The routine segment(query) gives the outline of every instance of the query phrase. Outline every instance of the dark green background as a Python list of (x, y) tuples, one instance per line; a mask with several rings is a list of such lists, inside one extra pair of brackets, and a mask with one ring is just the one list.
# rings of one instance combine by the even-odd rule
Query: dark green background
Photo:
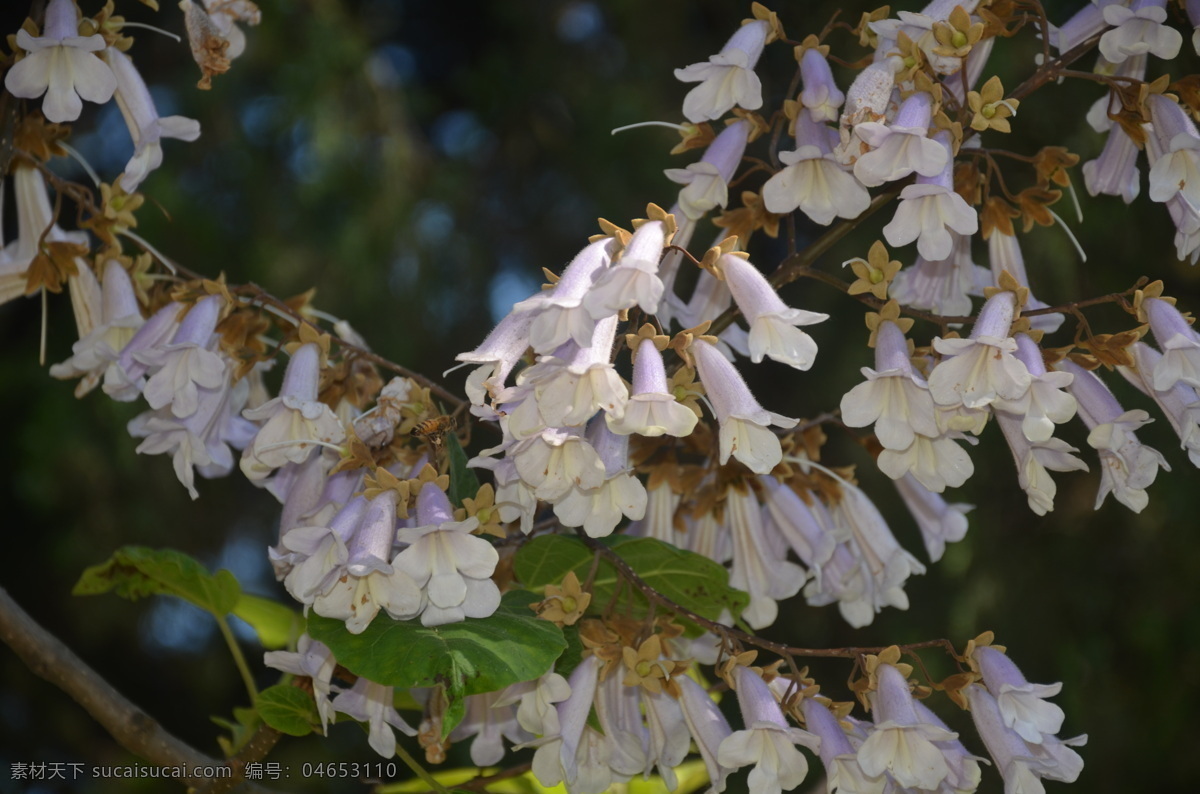
[[(677, 190), (661, 173), (695, 157), (668, 158), (674, 132), (650, 129), (609, 136), (613, 127), (645, 119), (677, 120), (685, 92), (671, 71), (716, 51), (748, 9), (730, 2), (446, 2), (263, 2), (264, 24), (249, 33), (248, 51), (209, 93), (198, 92), (187, 49), (141, 30), (133, 55), (153, 86), (162, 110), (200, 118), (204, 136), (196, 143), (165, 142), (166, 165), (143, 185), (158, 206), (143, 209), (139, 231), (171, 256), (197, 271), (260, 284), (282, 297), (316, 286), (318, 307), (350, 321), (383, 356), (432, 375), (448, 368), (455, 353), (475, 346), (503, 305), (537, 288), (543, 266), (558, 270), (583, 245), (599, 215), (624, 224), (652, 201), (669, 207)], [(952, 499), (975, 504), (969, 536), (908, 586), (909, 612), (887, 611), (869, 628), (853, 632), (832, 610), (789, 604), (771, 635), (807, 646), (868, 645), (947, 637), (959, 643), (991, 628), (1034, 682), (1064, 681), (1065, 735), (1090, 734), (1079, 791), (1125, 792), (1131, 785), (1181, 787), (1196, 777), (1190, 749), (1200, 738), (1191, 710), (1200, 700), (1196, 473), (1162, 419), (1142, 435), (1165, 454), (1175, 471), (1161, 474), (1140, 517), (1114, 503), (1092, 512), (1098, 472), (1060, 475), (1056, 512), (1040, 519), (1028, 511), (1000, 433), (990, 427), (972, 453), (977, 473)], [(201, 500), (192, 504), (164, 458), (139, 458), (123, 427), (142, 407), (111, 402), (98, 393), (79, 402), (37, 362), (38, 302), (21, 300), (0, 308), (0, 405), (7, 420), (0, 491), (5, 548), (0, 557), (0, 584), (117, 687), (205, 753), (217, 754), (211, 715), (226, 716), (246, 699), (219, 638), (205, 619), (173, 604), (68, 595), (80, 571), (125, 543), (175, 547), (235, 571), (251, 591), (280, 594), (266, 569), (264, 548), (276, 535), (277, 505), (239, 477), (199, 484)], [(1082, 197), (1086, 222), (1077, 230), (1091, 258), (1082, 265), (1059, 229), (1036, 229), (1021, 239), (1036, 293), (1052, 303), (1124, 289), (1142, 274), (1164, 278), (1184, 310), (1200, 307), (1195, 269), (1174, 260), (1171, 224), (1162, 206)], [(747, 370), (768, 408), (797, 417), (832, 409), (871, 362), (859, 304), (811, 281), (784, 289), (788, 303), (835, 316), (811, 331), (822, 353), (808, 374), (771, 363)], [(0, 649), (0, 761), (128, 762), (128, 758), (80, 708)], [(1011, 137), (987, 136), (986, 142), (1028, 154), (1050, 142), (1094, 158), (1103, 142), (1082, 120), (1099, 87), (1074, 81), (1050, 86), (1022, 105)], [(130, 154), (120, 116), (111, 107), (87, 107), (71, 141), (111, 180)], [(907, 547), (923, 559), (919, 537), (887, 481), (856, 446), (833, 434), (827, 462), (859, 464), (861, 479)], [(272, 757), (297, 769), (305, 759), (375, 761), (358, 729), (340, 725), (327, 743), (285, 739)], [(993, 65), (1011, 87), (1026, 73), (1039, 46), (1025, 34), (999, 43)], [(792, 39), (820, 29), (835, 4), (797, 3), (777, 7)], [(792, 74), (789, 50), (770, 47), (761, 67), (768, 104), (778, 103)], [(49, 362), (65, 359), (73, 339), (69, 303), (51, 301)], [(828, 270), (866, 250), (891, 212), (886, 210), (821, 262)], [(827, 695), (844, 700), (849, 664), (823, 662), (813, 667)], [(1096, 330), (1123, 331), (1133, 319), (1110, 306), (1088, 314)], [(170, 2), (157, 17), (125, 1), (120, 10), (180, 31), (180, 15)], [(952, 704), (930, 701), (978, 752), (983, 748)], [(753, 258), (768, 270), (787, 253), (780, 243), (758, 243)], [(1197, 65), (1186, 36), (1183, 56), (1170, 65), (1176, 79)], [(1154, 408), (1119, 382), (1113, 385), (1128, 407)], [(840, 32), (831, 41), (851, 59), (863, 52)], [(16, 30), (22, 10), (5, 8), (5, 30)], [(986, 768), (983, 791), (1001, 790), (995, 770)], [(1062, 436), (1086, 450), (1078, 422)], [(1049, 16), (1062, 22), (1071, 7), (1055, 3)], [(937, 329), (918, 326), (913, 336), (925, 343)], [(1011, 187), (1028, 185), (1025, 174), (1012, 172)], [(820, 230), (800, 225), (801, 243)], [(1071, 324), (1050, 341), (1067, 344)], [(78, 791), (133, 790), (80, 785)], [(931, 652), (930, 668), (949, 671)]]

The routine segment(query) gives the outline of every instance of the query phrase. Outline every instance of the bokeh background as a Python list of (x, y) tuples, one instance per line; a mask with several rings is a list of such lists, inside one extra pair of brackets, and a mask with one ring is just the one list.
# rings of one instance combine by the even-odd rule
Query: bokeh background
[[(616, 126), (649, 119), (676, 121), (686, 89), (671, 71), (716, 52), (749, 8), (722, 0), (525, 0), (519, 3), (431, 3), (412, 0), (267, 0), (245, 55), (205, 93), (185, 46), (141, 30), (133, 53), (162, 111), (200, 118), (204, 135), (195, 143), (166, 142), (166, 163), (142, 188), (155, 204), (141, 212), (139, 232), (192, 270), (257, 283), (282, 297), (316, 287), (319, 308), (350, 321), (381, 355), (436, 377), (542, 280), (541, 267), (559, 270), (584, 243), (600, 216), (625, 224), (652, 201), (669, 207), (677, 188), (661, 174), (696, 157), (667, 155), (677, 136), (659, 128), (609, 135)], [(1028, 511), (1000, 433), (991, 426), (972, 453), (977, 473), (950, 498), (975, 505), (968, 537), (908, 585), (911, 609), (886, 611), (867, 629), (851, 631), (832, 609), (790, 603), (771, 636), (812, 647), (881, 644), (947, 637), (958, 643), (992, 629), (1034, 682), (1063, 681), (1064, 735), (1090, 734), (1079, 791), (1116, 792), (1135, 786), (1185, 790), (1200, 771), (1189, 749), (1200, 741), (1194, 710), (1200, 703), (1200, 543), (1196, 540), (1200, 480), (1162, 419), (1142, 434), (1169, 459), (1141, 516), (1114, 503), (1093, 512), (1098, 471), (1057, 475), (1056, 511), (1042, 519)], [(8, 428), (2, 444), (0, 585), (106, 678), (188, 743), (216, 755), (214, 716), (225, 717), (246, 698), (214, 626), (196, 610), (162, 599), (131, 604), (111, 596), (77, 598), (69, 593), (81, 571), (126, 543), (177, 548), (235, 573), (250, 592), (279, 595), (264, 558), (278, 521), (274, 500), (237, 477), (200, 484), (201, 499), (193, 504), (162, 457), (139, 457), (123, 427), (142, 407), (111, 402), (98, 393), (76, 402), (72, 384), (51, 380), (38, 360), (39, 302), (28, 299), (0, 307), (0, 406)], [(1162, 206), (1086, 196), (1075, 168), (1084, 222), (1059, 204), (1090, 256), (1082, 263), (1060, 229), (1037, 228), (1021, 238), (1035, 291), (1050, 304), (1125, 289), (1141, 274), (1164, 278), (1184, 309), (1200, 307), (1197, 270), (1174, 259), (1170, 221)], [(23, 786), (8, 781), (7, 764), (24, 760), (124, 764), (130, 759), (79, 707), (0, 648), (0, 791), (155, 791), (158, 784)], [(810, 330), (822, 350), (814, 369), (802, 374), (769, 362), (748, 372), (768, 408), (797, 417), (832, 409), (870, 363), (860, 304), (812, 281), (785, 288), (787, 302), (834, 317)], [(1022, 105), (1011, 137), (987, 143), (1031, 155), (1043, 144), (1061, 144), (1089, 160), (1104, 143), (1082, 119), (1099, 86), (1077, 81), (1047, 87)], [(110, 180), (132, 151), (116, 107), (88, 106), (70, 141)], [(852, 464), (906, 546), (925, 561), (917, 532), (890, 485), (860, 448), (832, 431), (826, 462)], [(359, 728), (341, 724), (328, 741), (284, 739), (270, 760), (374, 760)], [(999, 43), (992, 63), (1009, 87), (1026, 74), (1039, 47), (1029, 33)], [(793, 40), (819, 30), (842, 3), (805, 2), (776, 7)], [(768, 107), (780, 103), (794, 68), (789, 48), (775, 46), (760, 65)], [(74, 333), (68, 300), (50, 304), (48, 363), (68, 356)], [(844, 258), (863, 256), (887, 217), (872, 219), (820, 262), (832, 272)], [(170, 2), (156, 15), (127, 0), (117, 10), (182, 33), (181, 15)], [(848, 664), (821, 662), (813, 667), (827, 694), (844, 700)], [(1123, 331), (1135, 321), (1113, 306), (1088, 311), (1096, 331)], [(786, 253), (782, 242), (757, 240), (753, 259), (769, 271)], [(942, 698), (934, 707), (982, 753), (967, 720)], [(1108, 379), (1127, 406), (1155, 409), (1118, 379)], [(1169, 70), (1175, 79), (1197, 68), (1187, 44)], [(16, 31), (26, 8), (5, 2), (2, 31)], [(850, 60), (864, 53), (841, 31), (829, 41)], [(1047, 3), (1050, 19), (1064, 21), (1074, 4)], [(1069, 443), (1087, 449), (1079, 423), (1062, 431)], [(1001, 791), (998, 775), (988, 769), (982, 791)], [(863, 8), (849, 4), (841, 17), (854, 24)], [(324, 781), (309, 790), (361, 790)], [(1024, 188), (1029, 175), (1014, 170), (1009, 185)], [(943, 660), (928, 653), (931, 670), (950, 672)], [(917, 326), (916, 338), (927, 342), (937, 328)], [(820, 230), (800, 223), (801, 244)], [(1050, 342), (1070, 342), (1070, 322)]]

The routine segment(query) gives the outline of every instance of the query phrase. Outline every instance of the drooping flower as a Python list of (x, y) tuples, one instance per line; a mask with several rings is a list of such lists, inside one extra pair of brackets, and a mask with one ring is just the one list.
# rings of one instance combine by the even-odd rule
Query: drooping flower
[(393, 561), (397, 570), (406, 572), (422, 591), (420, 615), (423, 626), (434, 626), (461, 621), (466, 617), (483, 618), (493, 614), (500, 604), (500, 591), (491, 579), (499, 556), (491, 543), (470, 533), (480, 524), (477, 517), (471, 517), (461, 522), (453, 521), (453, 509), (446, 494), (433, 482), (426, 482), (417, 496), (417, 528), (400, 528), (397, 538), (410, 544)]
[(751, 362), (760, 363), (764, 355), (800, 370), (809, 370), (816, 356), (816, 343), (796, 326), (816, 324), (828, 319), (828, 315), (787, 307), (760, 271), (746, 259), (735, 254), (724, 254), (718, 261), (735, 301), (750, 325), (749, 340)]
[(351, 689), (342, 691), (333, 699), (332, 704), (335, 711), (343, 713), (358, 721), (367, 723), (369, 727), (369, 745), (384, 758), (394, 758), (396, 750), (394, 728), (409, 736), (415, 736), (417, 731), (407, 724), (394, 707), (394, 688), (376, 683), (360, 676)]
[(135, 354), (135, 359), (149, 367), (150, 376), (143, 390), (143, 395), (153, 410), (169, 406), (176, 417), (185, 418), (196, 412), (201, 390), (215, 390), (221, 387), (227, 379), (226, 364), (222, 357), (209, 348), (224, 302), (220, 295), (210, 295), (197, 302), (182, 321), (170, 344)]
[(796, 150), (789, 152), (781, 152), (779, 156), (785, 167), (766, 182), (762, 193), (765, 207), (773, 213), (786, 214), (798, 208), (815, 222), (824, 225), (829, 225), (835, 217), (851, 219), (858, 217), (870, 205), (870, 195), (864, 186), (841, 166), (834, 154), (828, 135), (829, 128), (813, 119), (806, 109), (802, 109), (796, 119)]
[(942, 406), (962, 405), (972, 409), (985, 407), (999, 400), (1019, 400), (1030, 387), (1031, 377), (1025, 365), (1013, 355), (1018, 343), (1009, 334), (1016, 306), (1014, 293), (1006, 291), (994, 294), (984, 305), (968, 339), (934, 339), (934, 349), (946, 356), (929, 375), (929, 387), (935, 401)]
[(674, 394), (669, 391), (662, 356), (653, 338), (643, 338), (638, 345), (634, 359), (633, 394), (625, 406), (624, 416), (617, 418), (610, 414), (606, 415), (608, 426), (615, 433), (626, 435), (633, 433), (649, 437), (656, 437), (664, 434), (680, 437), (689, 436), (699, 419), (694, 412), (676, 400)]
[(1029, 683), (1019, 669), (1005, 653), (989, 645), (975, 646), (971, 659), (983, 677), (984, 683), (995, 698), (1005, 725), (1019, 735), (1024, 741), (1036, 744), (1041, 744), (1046, 736), (1057, 735), (1066, 716), (1061, 708), (1044, 700), (1058, 694), (1062, 687), (1061, 683), (1042, 685)]
[(589, 537), (602, 537), (611, 534), (624, 516), (637, 521), (645, 516), (647, 502), (646, 489), (633, 474), (629, 456), (629, 440), (627, 435), (618, 435), (609, 428), (605, 421), (593, 419), (587, 438), (605, 467), (605, 479), (598, 487), (587, 489), (575, 487), (554, 503), (554, 513), (565, 527), (582, 527)]
[(617, 263), (603, 272), (584, 299), (584, 305), (595, 320), (600, 320), (637, 305), (649, 314), (654, 314), (664, 293), (665, 288), (657, 273), (666, 240), (666, 229), (663, 221), (649, 220), (642, 224), (630, 239)]
[(698, 340), (690, 349), (694, 356), (699, 374), (719, 424), (719, 451), (721, 464), (727, 463), (731, 455), (757, 473), (766, 474), (782, 460), (782, 449), (778, 438), (769, 430), (768, 426), (793, 427), (796, 421), (765, 410), (757, 401), (734, 366), (709, 342)]
[(583, 299), (592, 287), (596, 279), (611, 261), (616, 244), (615, 237), (599, 239), (585, 247), (569, 264), (553, 287), (515, 304), (512, 310), (514, 314), (528, 314), (532, 319), (528, 327), (528, 343), (537, 353), (550, 354), (570, 339), (581, 347), (590, 346), (596, 321), (583, 305)]
[(288, 364), (279, 396), (256, 408), (242, 412), (247, 419), (263, 423), (252, 444), (244, 451), (240, 465), (243, 472), (252, 482), (262, 482), (275, 470), (289, 463), (303, 463), (318, 446), (315, 442), (338, 444), (345, 440), (345, 430), (331, 408), (317, 399), (320, 373), (320, 353), (316, 344), (309, 343), (297, 348)]
[(16, 97), (35, 99), (45, 94), (42, 106), (43, 113), (50, 122), (61, 123), (77, 120), (82, 110), (82, 99), (101, 104), (109, 101), (117, 87), (117, 81), (110, 67), (95, 54), (106, 47), (102, 35), (78, 36), (78, 11), (73, 0), (51, 0), (46, 8), (44, 36), (34, 38), (24, 28), (16, 33), (16, 44), (28, 54), (10, 68), (5, 78), (5, 87)]
[(335, 721), (335, 710), (330, 699), (332, 689), (331, 681), (337, 662), (329, 648), (305, 633), (298, 639), (296, 652), (278, 651), (264, 653), (264, 664), (268, 667), (296, 675), (310, 678), (315, 702), (322, 725), (322, 732), (326, 734), (328, 723)]
[(749, 110), (755, 110), (762, 106), (761, 83), (753, 70), (764, 48), (770, 29), (767, 21), (755, 20), (744, 25), (733, 35), (718, 54), (711, 56), (707, 62), (697, 63), (675, 71), (675, 78), (683, 82), (697, 82), (701, 84), (691, 90), (685, 98), (683, 109), (685, 118), (695, 123), (719, 118), (736, 105)]
[(1182, 44), (1182, 35), (1174, 28), (1164, 24), (1167, 18), (1166, 0), (1139, 0), (1128, 7), (1120, 3), (1109, 3), (1103, 6), (1103, 20), (1114, 28), (1104, 33), (1099, 42), (1100, 53), (1109, 62), (1118, 64), (1133, 56), (1149, 53), (1166, 60), (1172, 59), (1178, 54)]
[(935, 791), (950, 772), (944, 753), (936, 744), (957, 739), (957, 734), (925, 721), (917, 714), (907, 680), (908, 668), (880, 661), (871, 672), (877, 688), (870, 694), (875, 728), (857, 752), (858, 761), (866, 775), (873, 778), (888, 771), (900, 786)]
[(162, 164), (161, 138), (195, 141), (200, 135), (200, 124), (195, 120), (180, 116), (160, 117), (145, 82), (129, 57), (114, 47), (107, 47), (103, 55), (116, 79), (116, 99), (134, 143), (134, 153), (117, 183), (128, 194), (133, 194), (144, 179)]
[(679, 192), (678, 207), (686, 219), (692, 221), (700, 220), (710, 211), (717, 207), (725, 207), (728, 200), (728, 184), (740, 163), (753, 127), (747, 120), (739, 120), (728, 126), (718, 135), (708, 147), (700, 160), (682, 169), (667, 169), (664, 173), (672, 181), (685, 186)]
[(948, 132), (939, 131), (931, 142), (945, 150), (946, 156), (941, 162), (945, 168), (933, 176), (918, 175), (915, 183), (904, 188), (900, 195), (901, 201), (891, 222), (882, 230), (889, 245), (900, 246), (916, 241), (919, 253), (928, 260), (942, 260), (950, 255), (953, 245), (950, 230), (969, 236), (978, 232), (978, 215), (954, 189), (953, 178), (953, 159), (949, 156), (950, 140)]
[(749, 789), (764, 794), (776, 794), (798, 787), (808, 773), (808, 761), (795, 745), (801, 744), (814, 751), (819, 747), (820, 739), (811, 733), (788, 725), (771, 690), (758, 674), (750, 669), (739, 665), (734, 668), (733, 677), (745, 729), (734, 732), (721, 741), (717, 756), (720, 766), (736, 769), (753, 764), (748, 780)]
[(951, 159), (949, 151), (944, 145), (928, 137), (932, 114), (933, 99), (927, 92), (915, 92), (904, 101), (891, 124), (869, 121), (858, 124), (854, 129), (855, 134), (869, 146), (870, 150), (858, 158), (854, 166), (854, 174), (862, 184), (872, 187), (903, 178), (914, 172), (926, 177), (935, 177), (942, 173)]
[(1090, 429), (1087, 443), (1101, 454), (1101, 482), (1095, 505), (1097, 510), (1111, 491), (1119, 502), (1139, 513), (1149, 503), (1146, 489), (1155, 481), (1159, 466), (1168, 471), (1170, 467), (1160, 453), (1148, 446), (1141, 444), (1135, 434), (1136, 429), (1153, 421), (1143, 409), (1124, 411), (1113, 395), (1096, 375), (1066, 358), (1055, 366), (1075, 376), (1069, 387), (1078, 404), (1078, 412)]

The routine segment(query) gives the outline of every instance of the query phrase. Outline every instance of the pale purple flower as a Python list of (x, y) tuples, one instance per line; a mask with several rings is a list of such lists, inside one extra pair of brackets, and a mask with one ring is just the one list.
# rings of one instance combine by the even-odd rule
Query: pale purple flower
[(263, 423), (252, 444), (244, 451), (240, 465), (244, 474), (253, 482), (262, 482), (275, 470), (289, 463), (302, 463), (322, 444), (338, 444), (345, 440), (345, 429), (329, 406), (318, 401), (320, 370), (320, 353), (317, 345), (310, 343), (297, 348), (288, 364), (279, 396), (256, 408), (244, 411), (243, 416), (252, 421)]
[(926, 177), (936, 177), (946, 168), (951, 159), (948, 148), (928, 136), (932, 115), (932, 97), (926, 92), (916, 92), (906, 99), (890, 124), (868, 121), (858, 124), (853, 133), (869, 146), (870, 150), (858, 158), (854, 166), (854, 175), (864, 185), (872, 187), (900, 179), (914, 172)]
[(34, 38), (23, 28), (16, 33), (16, 44), (28, 54), (10, 68), (5, 78), (5, 87), (16, 97), (35, 99), (45, 94), (42, 110), (47, 120), (57, 123), (74, 121), (79, 117), (84, 99), (101, 104), (108, 102), (118, 85), (111, 69), (95, 53), (105, 48), (104, 38), (99, 34), (83, 37), (78, 35), (78, 13), (74, 0), (51, 0), (46, 8), (44, 36)]
[(200, 136), (200, 125), (196, 120), (180, 116), (160, 117), (145, 82), (129, 57), (114, 47), (109, 47), (102, 53), (116, 80), (115, 98), (128, 127), (134, 144), (134, 152), (118, 182), (126, 193), (132, 194), (149, 174), (161, 165), (163, 159), (161, 138), (173, 138), (185, 141), (194, 141)]
[(877, 688), (871, 695), (872, 711), (876, 727), (858, 750), (857, 757), (863, 772), (871, 778), (888, 771), (900, 786), (931, 790), (937, 789), (950, 772), (944, 752), (938, 745), (956, 739), (956, 734), (924, 720), (918, 714), (904, 674), (892, 664), (881, 663), (876, 669)]
[(1166, 0), (1136, 0), (1128, 7), (1112, 2), (1103, 8), (1103, 21), (1114, 28), (1104, 33), (1099, 42), (1099, 49), (1104, 58), (1112, 63), (1120, 63), (1130, 57), (1148, 53), (1167, 60), (1173, 59), (1178, 54), (1182, 44), (1182, 35), (1175, 29), (1165, 24), (1167, 17)]
[(698, 372), (719, 424), (719, 454), (721, 464), (727, 463), (731, 455), (757, 473), (766, 474), (782, 460), (782, 449), (778, 438), (768, 428), (772, 425), (789, 428), (795, 425), (795, 420), (767, 411), (757, 401), (736, 369), (713, 345), (698, 339), (690, 348), (695, 360)]
[(330, 699), (332, 676), (337, 663), (330, 649), (322, 643), (313, 639), (306, 632), (298, 639), (296, 652), (276, 651), (264, 653), (264, 664), (268, 667), (295, 675), (307, 677), (311, 679), (315, 704), (322, 723), (322, 733), (327, 733), (327, 724), (336, 720), (335, 710)]
[(394, 707), (394, 688), (373, 682), (364, 677), (360, 677), (351, 689), (339, 692), (332, 702), (334, 710), (345, 714), (358, 721), (367, 723), (369, 730), (369, 745), (384, 758), (394, 758), (396, 746), (394, 728), (409, 736), (415, 736), (417, 731), (407, 724)]
[(725, 207), (728, 200), (728, 185), (741, 161), (751, 130), (750, 122), (739, 120), (724, 129), (706, 149), (701, 160), (682, 169), (666, 169), (664, 173), (671, 181), (685, 186), (679, 193), (677, 205), (685, 219), (693, 222), (701, 219), (710, 211), (717, 207)]
[(789, 152), (780, 152), (779, 159), (786, 166), (766, 182), (762, 191), (765, 207), (773, 213), (786, 214), (798, 208), (818, 224), (829, 225), (835, 217), (851, 219), (858, 217), (870, 205), (870, 195), (864, 186), (852, 175), (845, 171), (835, 156), (824, 124), (814, 120), (810, 114), (802, 110), (796, 120), (796, 150)]
[(828, 315), (787, 307), (760, 271), (745, 258), (734, 254), (725, 254), (718, 261), (735, 301), (750, 325), (749, 340), (751, 362), (760, 363), (764, 356), (801, 370), (808, 370), (815, 359), (817, 348), (816, 343), (796, 326), (816, 324), (828, 319)]
[(811, 733), (788, 725), (771, 690), (758, 674), (747, 668), (739, 666), (733, 672), (739, 707), (746, 727), (724, 738), (719, 745), (717, 756), (720, 766), (734, 769), (754, 764), (748, 778), (749, 789), (757, 794), (776, 794), (798, 787), (808, 773), (808, 761), (795, 745), (801, 744), (814, 751), (819, 747), (820, 739)]
[(934, 176), (919, 175), (915, 183), (904, 188), (900, 195), (901, 201), (891, 222), (882, 230), (889, 245), (902, 246), (916, 241), (919, 253), (929, 260), (943, 260), (951, 254), (953, 243), (950, 230), (969, 236), (978, 232), (978, 218), (976, 213), (953, 188), (953, 161), (949, 154), (949, 135), (940, 131), (931, 143), (945, 150), (946, 156), (941, 162), (944, 168)]
[(417, 496), (416, 518), (417, 528), (400, 528), (397, 539), (410, 544), (394, 560), (395, 570), (407, 573), (422, 591), (420, 614), (422, 625), (434, 626), (461, 621), (466, 617), (483, 618), (493, 614), (500, 604), (500, 591), (491, 579), (498, 561), (498, 553), (487, 540), (471, 534), (479, 525), (479, 518), (471, 517), (461, 522), (453, 521), (453, 509), (446, 494), (434, 484), (427, 482)]
[(611, 267), (603, 271), (592, 288), (584, 298), (584, 305), (594, 320), (600, 320), (636, 305), (649, 314), (655, 314), (666, 288), (656, 274), (666, 241), (664, 224), (660, 221), (647, 221), (640, 226), (623, 249), (620, 259)]
[(697, 63), (675, 71), (675, 78), (683, 82), (697, 82), (701, 84), (691, 90), (685, 98), (683, 109), (685, 118), (695, 123), (719, 118), (736, 105), (749, 110), (757, 110), (762, 104), (760, 81), (753, 70), (763, 50), (770, 30), (766, 21), (756, 20), (743, 26), (732, 36), (719, 53), (710, 57), (707, 62)]

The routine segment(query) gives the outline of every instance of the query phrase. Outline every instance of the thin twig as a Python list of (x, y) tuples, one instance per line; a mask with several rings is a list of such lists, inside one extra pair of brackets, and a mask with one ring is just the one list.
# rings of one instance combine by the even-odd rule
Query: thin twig
[[(234, 782), (240, 782), (243, 791), (265, 792), (269, 790), (241, 778), (242, 768), (208, 756), (186, 744), (168, 732), (152, 717), (123, 696), (65, 645), (42, 627), (16, 603), (4, 589), (0, 587), (0, 639), (14, 651), (34, 674), (52, 683), (85, 709), (126, 750), (156, 765), (193, 769), (197, 767), (231, 767)], [(189, 775), (180, 780), (204, 791), (219, 779), (198, 777)]]

